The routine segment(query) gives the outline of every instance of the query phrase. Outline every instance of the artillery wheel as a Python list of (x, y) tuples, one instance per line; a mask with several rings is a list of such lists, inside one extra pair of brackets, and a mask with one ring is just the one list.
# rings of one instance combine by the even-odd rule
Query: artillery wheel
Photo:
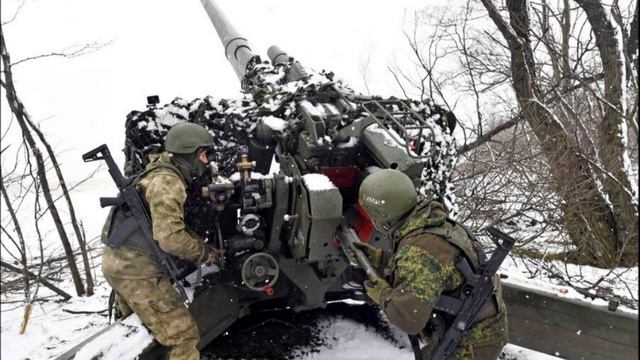
[(268, 253), (261, 252), (253, 254), (246, 259), (243, 264), (241, 270), (241, 277), (245, 286), (252, 290), (259, 291), (263, 291), (264, 287), (267, 285), (271, 287), (275, 284), (279, 276), (279, 267), (276, 259)]

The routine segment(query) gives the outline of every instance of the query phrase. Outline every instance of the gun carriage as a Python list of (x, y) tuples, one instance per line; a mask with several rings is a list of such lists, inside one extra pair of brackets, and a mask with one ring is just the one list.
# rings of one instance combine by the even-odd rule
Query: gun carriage
[(291, 308), (297, 311), (324, 306), (331, 300), (362, 297), (360, 283), (367, 276), (358, 261), (358, 254), (348, 245), (348, 241), (366, 241), (389, 252), (393, 244), (378, 234), (357, 203), (358, 186), (367, 174), (380, 168), (398, 169), (408, 175), (420, 191), (448, 203), (450, 199), (448, 177), (453, 165), (455, 152), (451, 135), (456, 121), (452, 113), (428, 100), (423, 101), (360, 95), (326, 71), (316, 72), (306, 68), (275, 45), (268, 49), (268, 61), (252, 53), (247, 40), (239, 35), (213, 0), (201, 0), (221, 40), (225, 54), (241, 82), (242, 96), (235, 99), (202, 98), (189, 102), (179, 99), (159, 107), (157, 97), (150, 97), (147, 110), (130, 112), (126, 119), (125, 176), (131, 176), (143, 170), (150, 154), (163, 151), (163, 139), (169, 129), (178, 122), (193, 122), (205, 126), (215, 138), (215, 156), (206, 175), (196, 181), (185, 207), (185, 220), (190, 228), (226, 253), (219, 269), (196, 280), (193, 275), (183, 277), (194, 269), (182, 263), (183, 283), (193, 298), (190, 307), (199, 328), (203, 347), (241, 316), (264, 309)]
[[(201, 0), (222, 42), (225, 54), (241, 83), (242, 95), (234, 99), (207, 97), (188, 102), (178, 98), (161, 107), (156, 96), (149, 97), (147, 110), (128, 113), (126, 124), (124, 176), (133, 176), (143, 170), (150, 154), (163, 151), (163, 140), (170, 127), (180, 122), (193, 122), (205, 126), (215, 138), (215, 158), (207, 175), (197, 179), (185, 206), (185, 220), (191, 229), (225, 252), (224, 260), (217, 270), (204, 275), (200, 281), (189, 264), (179, 264), (177, 277), (191, 300), (189, 308), (197, 323), (201, 337), (200, 348), (205, 346), (241, 317), (259, 311), (289, 308), (298, 311), (325, 306), (332, 300), (364, 297), (359, 284), (366, 278), (374, 279), (381, 274), (353, 244), (362, 240), (382, 249), (388, 257), (393, 244), (377, 233), (357, 202), (357, 191), (363, 178), (380, 167), (396, 169), (408, 175), (422, 195), (435, 197), (447, 206), (453, 205), (449, 177), (455, 158), (455, 149), (451, 135), (456, 123), (454, 115), (431, 101), (364, 96), (355, 92), (328, 71), (314, 72), (276, 46), (269, 48), (267, 61), (252, 53), (247, 40), (239, 35), (213, 0)], [(581, 345), (565, 351), (577, 357), (589, 355), (608, 359), (637, 357), (637, 337), (629, 334), (637, 331), (637, 316), (616, 313), (507, 284), (504, 288), (510, 315), (510, 337), (514, 343), (549, 353), (557, 351), (555, 339), (564, 338)], [(497, 246), (484, 272), (495, 272), (514, 240), (491, 228), (488, 234)], [(461, 309), (456, 318), (467, 324), (483, 296), (472, 295), (459, 304)], [(115, 324), (100, 331), (58, 358), (62, 360), (71, 359), (88, 344), (120, 324)], [(454, 349), (463, 329), (450, 326), (442, 352)], [(165, 350), (153, 343), (139, 357), (143, 359), (160, 358)], [(103, 146), (85, 154), (86, 160), (106, 159), (109, 150)], [(472, 293), (492, 291), (488, 284), (476, 281)], [(603, 341), (601, 328), (610, 329)], [(567, 327), (565, 318), (574, 323)], [(471, 278), (488, 278), (472, 274)]]

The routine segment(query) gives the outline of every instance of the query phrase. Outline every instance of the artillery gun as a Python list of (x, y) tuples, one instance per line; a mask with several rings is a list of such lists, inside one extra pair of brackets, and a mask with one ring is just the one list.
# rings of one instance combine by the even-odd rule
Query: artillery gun
[[(150, 98), (147, 111), (131, 111), (126, 120), (125, 175), (132, 175), (144, 169), (149, 154), (163, 151), (163, 138), (172, 125), (185, 121), (202, 124), (214, 135), (217, 156), (207, 175), (197, 180), (185, 207), (185, 222), (210, 243), (225, 250), (225, 258), (218, 271), (205, 275), (200, 283), (194, 285), (192, 276), (183, 281), (195, 291), (190, 309), (199, 327), (202, 348), (239, 318), (256, 311), (289, 308), (297, 311), (326, 306), (328, 301), (362, 297), (360, 284), (366, 275), (354, 253), (344, 240), (368, 242), (388, 252), (393, 248), (390, 240), (379, 235), (357, 203), (359, 184), (368, 174), (380, 168), (398, 169), (408, 175), (420, 191), (448, 203), (450, 190), (448, 180), (455, 154), (451, 134), (456, 122), (454, 115), (430, 101), (362, 96), (337, 79), (332, 72), (312, 72), (275, 45), (268, 49), (268, 62), (252, 53), (247, 40), (240, 36), (213, 0), (201, 0), (222, 42), (225, 54), (241, 83), (242, 97), (235, 99), (219, 99), (208, 97), (190, 102), (178, 99), (159, 108), (156, 98)], [(185, 274), (194, 271), (186, 265)]]
[[(242, 85), (242, 96), (235, 99), (204, 98), (189, 102), (179, 99), (160, 107), (158, 97), (148, 97), (148, 110), (131, 112), (126, 119), (125, 175), (133, 175), (144, 169), (149, 154), (163, 151), (163, 138), (172, 125), (186, 121), (202, 124), (215, 136), (217, 157), (208, 176), (199, 179), (185, 207), (185, 218), (190, 227), (212, 243), (225, 250), (225, 260), (218, 270), (205, 275), (199, 284), (190, 267), (184, 265), (184, 281), (192, 301), (189, 308), (197, 323), (201, 336), (200, 348), (204, 347), (241, 317), (260, 311), (288, 308), (298, 311), (324, 306), (333, 299), (364, 298), (359, 285), (366, 277), (375, 278), (382, 271), (366, 263), (366, 256), (352, 245), (362, 240), (387, 251), (393, 246), (377, 233), (357, 204), (357, 191), (363, 178), (378, 168), (394, 168), (407, 173), (421, 193), (450, 204), (448, 178), (456, 156), (451, 135), (455, 122), (454, 115), (429, 101), (360, 96), (333, 76), (332, 72), (312, 72), (277, 47), (269, 48), (267, 62), (252, 53), (247, 41), (238, 34), (212, 0), (201, 0), (218, 33), (228, 58)], [(510, 316), (510, 339), (515, 344), (551, 354), (560, 349), (568, 356), (577, 358), (630, 359), (638, 357), (637, 315), (605, 308), (506, 282), (503, 289)], [(66, 352), (57, 359), (112, 357), (111, 349), (127, 358), (135, 356), (130, 350), (142, 351), (138, 359), (161, 358), (165, 349), (152, 343), (137, 317), (129, 317), (101, 330)]]

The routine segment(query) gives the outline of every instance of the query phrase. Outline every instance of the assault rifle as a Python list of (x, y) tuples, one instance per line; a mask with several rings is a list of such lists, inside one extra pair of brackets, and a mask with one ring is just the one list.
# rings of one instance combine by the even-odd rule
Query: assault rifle
[[(461, 339), (472, 324), (472, 322), (488, 299), (496, 290), (492, 280), (494, 276), (514, 244), (516, 240), (494, 227), (489, 227), (485, 230), (496, 247), (490, 259), (483, 264), (483, 259), (479, 259), (481, 264), (478, 273), (474, 274), (466, 260), (456, 262), (456, 268), (465, 276), (465, 282), (462, 289), (462, 299), (460, 304), (454, 307), (459, 307), (454, 319), (448, 326), (439, 342), (438, 347), (432, 352), (432, 359), (436, 360), (447, 359), (455, 350)], [(448, 304), (450, 309), (452, 304)]]
[(82, 155), (83, 162), (89, 162), (99, 160), (104, 160), (108, 166), (108, 170), (118, 189), (119, 193), (117, 197), (100, 197), (100, 203), (101, 207), (126, 205), (134, 220), (127, 226), (132, 233), (138, 227), (141, 229), (145, 237), (151, 245), (157, 258), (170, 277), (185, 303), (190, 304), (183, 286), (178, 280), (178, 271), (174, 260), (160, 248), (158, 243), (153, 238), (151, 219), (136, 187), (128, 183), (113, 159), (106, 144), (100, 146)]

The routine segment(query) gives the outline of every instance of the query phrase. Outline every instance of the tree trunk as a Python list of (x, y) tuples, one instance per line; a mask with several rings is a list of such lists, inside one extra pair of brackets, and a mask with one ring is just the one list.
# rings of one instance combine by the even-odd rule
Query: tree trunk
[(626, 110), (624, 106), (624, 83), (625, 79), (623, 75), (625, 67), (617, 36), (621, 36), (615, 29), (601, 2), (596, 0), (575, 0), (585, 12), (594, 34), (603, 66), (605, 94), (604, 117), (599, 126), (599, 153), (602, 164), (608, 174), (601, 177), (605, 193), (609, 196), (615, 222), (615, 227), (611, 229), (614, 233), (617, 241), (616, 248), (625, 266), (632, 266), (637, 262), (638, 250), (638, 231), (637, 192), (631, 182), (631, 165), (626, 147), (627, 143), (626, 126), (624, 116)]
[(639, 62), (640, 58), (638, 55), (638, 46), (639, 38), (638, 34), (639, 30), (638, 9), (637, 3), (636, 6), (632, 22), (631, 21), (629, 32), (629, 42), (627, 48), (627, 56), (635, 68), (635, 72), (640, 69)]
[(22, 131), (23, 136), (29, 147), (33, 153), (36, 160), (38, 178), (41, 185), (44, 197), (54, 222), (65, 252), (78, 297), (84, 295), (84, 289), (71, 246), (66, 233), (64, 226), (52, 197), (46, 173), (45, 164), (41, 153), (31, 134), (27, 124), (28, 115), (17, 95), (12, 78), (10, 57), (6, 47), (4, 36), (0, 27), (0, 45), (3, 65), (4, 81), (2, 84), (6, 92), (6, 96), (11, 110), (15, 117)]
[(528, 37), (528, 16), (526, 0), (507, 0), (511, 24), (506, 23), (490, 0), (481, 0), (491, 18), (507, 41), (511, 52), (511, 66), (513, 85), (522, 114), (536, 136), (549, 163), (551, 174), (551, 180), (557, 193), (563, 200), (562, 210), (567, 232), (577, 249), (576, 253), (580, 258), (569, 259), (606, 267), (617, 265), (617, 240), (610, 230), (616, 226), (612, 210), (608, 205), (604, 195), (599, 189), (593, 169), (578, 147), (573, 141), (558, 118), (546, 107), (537, 94), (533, 69), (530, 69), (532, 57), (530, 53), (529, 41), (521, 37)]

